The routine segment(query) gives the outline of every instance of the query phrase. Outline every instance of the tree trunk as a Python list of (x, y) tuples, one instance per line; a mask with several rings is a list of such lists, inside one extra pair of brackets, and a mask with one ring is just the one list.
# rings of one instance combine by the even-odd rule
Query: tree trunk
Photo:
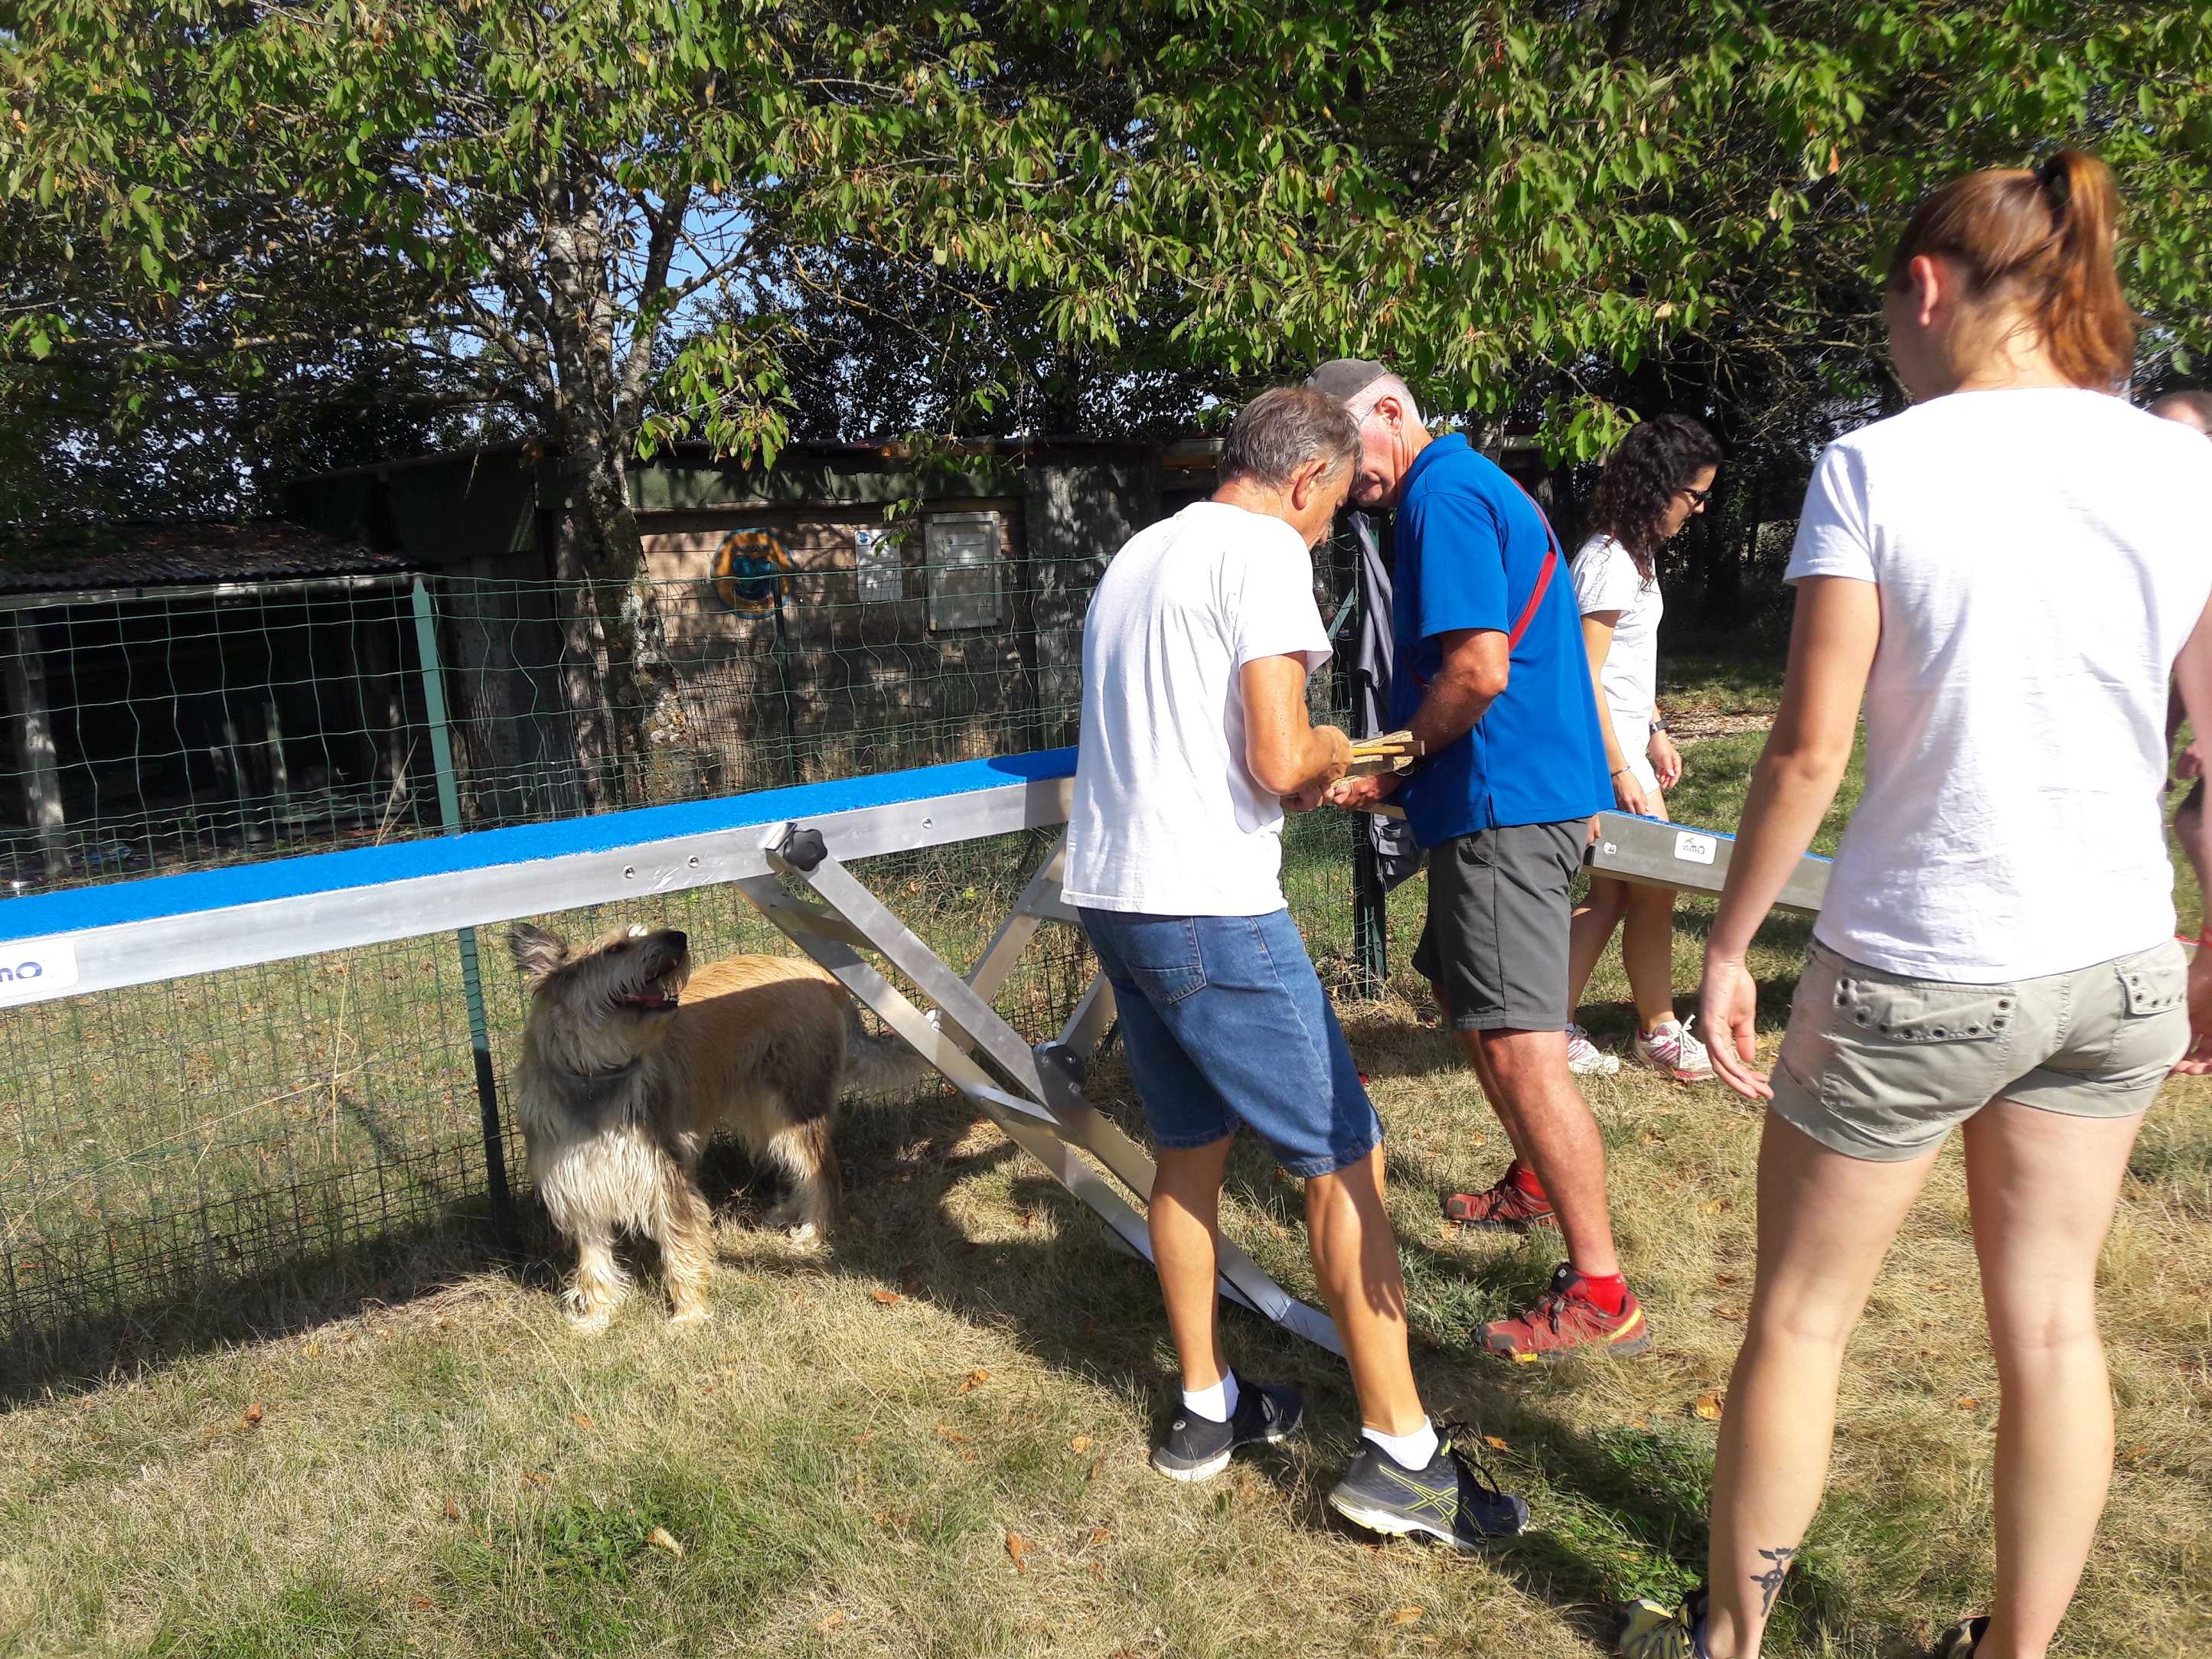
[(696, 769), (689, 764), (689, 732), (672, 666), (668, 659), (658, 598), (646, 568), (641, 538), (628, 497), (620, 444), (604, 427), (577, 421), (562, 436), (562, 476), (567, 502), (556, 545), (556, 575), (573, 586), (565, 628), (564, 674), (587, 803), (594, 811), (693, 794)]

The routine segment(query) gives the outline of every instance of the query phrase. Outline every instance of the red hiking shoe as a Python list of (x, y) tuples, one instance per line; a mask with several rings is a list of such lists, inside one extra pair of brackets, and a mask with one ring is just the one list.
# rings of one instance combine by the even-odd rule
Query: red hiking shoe
[(1521, 1363), (1557, 1359), (1579, 1350), (1600, 1351), (1620, 1356), (1639, 1355), (1650, 1348), (1652, 1337), (1638, 1302), (1632, 1292), (1625, 1292), (1619, 1313), (1608, 1313), (1588, 1296), (1583, 1275), (1565, 1262), (1556, 1269), (1547, 1290), (1526, 1313), (1486, 1324), (1482, 1339), (1486, 1350)]
[[(1524, 1173), (1517, 1163), (1512, 1165), (1493, 1187), (1481, 1193), (1451, 1194), (1443, 1202), (1445, 1218), (1466, 1224), (1525, 1233), (1534, 1224), (1556, 1224), (1554, 1208), (1539, 1188), (1534, 1190), (1522, 1184)], [(1534, 1184), (1532, 1171), (1525, 1178)]]

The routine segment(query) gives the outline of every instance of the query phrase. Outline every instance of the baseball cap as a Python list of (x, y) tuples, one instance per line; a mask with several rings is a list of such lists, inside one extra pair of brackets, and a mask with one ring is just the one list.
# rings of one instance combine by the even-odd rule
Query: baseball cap
[(1305, 386), (1341, 403), (1346, 403), (1375, 381), (1390, 372), (1381, 362), (1355, 358), (1340, 358), (1323, 363), (1307, 378)]

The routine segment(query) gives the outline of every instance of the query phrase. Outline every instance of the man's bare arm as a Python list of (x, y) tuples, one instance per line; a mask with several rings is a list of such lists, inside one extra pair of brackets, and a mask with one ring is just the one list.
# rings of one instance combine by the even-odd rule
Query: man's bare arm
[(1493, 629), (1461, 629), (1437, 635), (1443, 660), (1409, 726), (1412, 734), (1432, 756), (1470, 731), (1508, 684), (1510, 654), (1505, 633)]
[(1247, 767), (1261, 787), (1280, 796), (1291, 797), (1318, 789), (1342, 776), (1351, 760), (1349, 738), (1338, 727), (1310, 726), (1305, 696), (1307, 670), (1303, 658), (1279, 655), (1248, 661), (1240, 671), (1240, 684), (1245, 712)]

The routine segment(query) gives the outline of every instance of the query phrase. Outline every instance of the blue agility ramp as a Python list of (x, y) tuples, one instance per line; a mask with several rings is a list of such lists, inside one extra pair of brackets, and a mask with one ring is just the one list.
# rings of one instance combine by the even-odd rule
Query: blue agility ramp
[(0, 1007), (428, 934), (769, 873), (765, 848), (796, 820), (817, 827), (843, 859), (913, 849), (1065, 822), (1076, 752), (1069, 748), (555, 822), (461, 834), (30, 896), (0, 902)]
[[(970, 972), (957, 973), (846, 868), (846, 861), (1066, 823), (1076, 751), (1066, 748), (541, 824), (474, 832), (28, 896), (0, 903), (0, 1006), (18, 1006), (435, 933), (459, 934), (465, 975), (474, 986), (477, 926), (718, 884), (735, 885), (786, 935), (831, 972), (1105, 1224), (1129, 1253), (1151, 1259), (1146, 1221), (1130, 1200), (1148, 1201), (1155, 1168), (1148, 1155), (1082, 1095), (1086, 1061), (1113, 1020), (1112, 991), (1097, 976), (1056, 1040), (1033, 1048), (990, 1004), (1043, 921), (1075, 921), (1060, 896), (1065, 841), (1054, 848)], [(1287, 1294), (1244, 1253), (1224, 1240), (1218, 1261), (1224, 1295), (1340, 1353), (1333, 1322)], [(479, 998), (471, 995), (472, 1030), (494, 1202), (505, 1204), (498, 1103)], [(927, 1014), (858, 952), (885, 957), (935, 1006)]]

